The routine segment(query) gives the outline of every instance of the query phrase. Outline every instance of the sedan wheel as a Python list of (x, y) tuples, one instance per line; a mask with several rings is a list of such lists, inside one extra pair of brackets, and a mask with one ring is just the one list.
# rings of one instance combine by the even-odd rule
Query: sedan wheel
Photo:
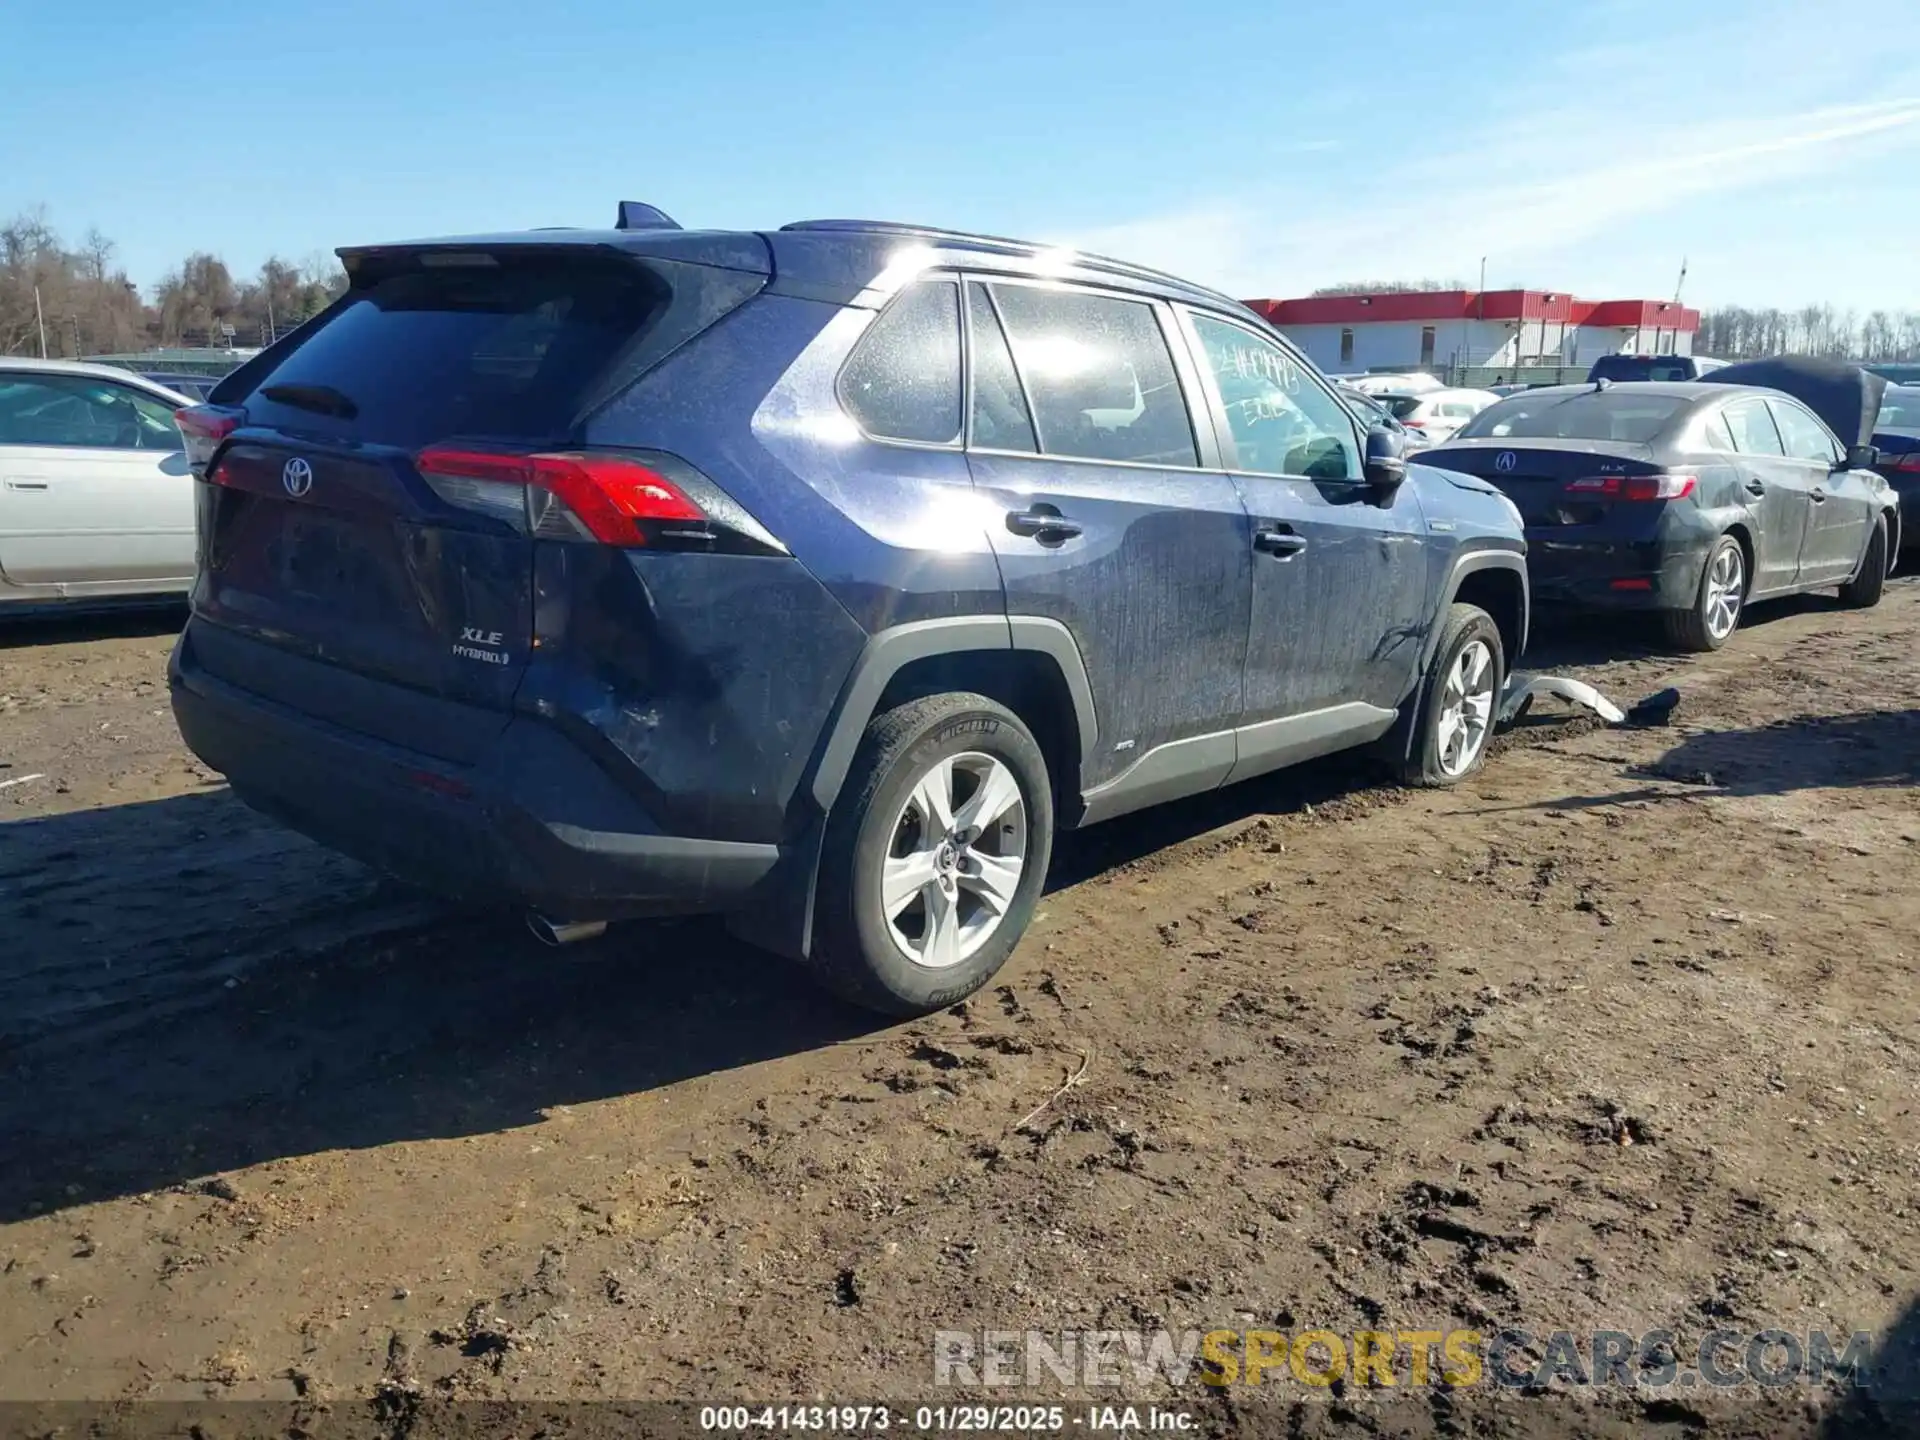
[(1703, 609), (1703, 620), (1708, 633), (1716, 642), (1725, 640), (1736, 629), (1744, 595), (1745, 582), (1743, 554), (1737, 545), (1727, 545), (1719, 549), (1712, 559), (1706, 580)]

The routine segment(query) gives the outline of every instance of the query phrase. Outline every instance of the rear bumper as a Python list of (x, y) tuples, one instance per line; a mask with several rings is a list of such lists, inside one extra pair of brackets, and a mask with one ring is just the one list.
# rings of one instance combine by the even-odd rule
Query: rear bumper
[(1712, 536), (1629, 541), (1609, 538), (1571, 538), (1565, 530), (1527, 528), (1529, 578), (1536, 605), (1551, 608), (1598, 610), (1657, 610), (1690, 608), (1695, 602)]
[(563, 919), (611, 919), (650, 914), (719, 912), (738, 908), (781, 860), (779, 846), (667, 835), (617, 783), (553, 727), (531, 717), (515, 716), (482, 748), (476, 763), (459, 765), (395, 746), (301, 713), (215, 677), (195, 664), (191, 623), (168, 664), (175, 720), (190, 749), (227, 781), (245, 803), (328, 847), (458, 901), (537, 909)]

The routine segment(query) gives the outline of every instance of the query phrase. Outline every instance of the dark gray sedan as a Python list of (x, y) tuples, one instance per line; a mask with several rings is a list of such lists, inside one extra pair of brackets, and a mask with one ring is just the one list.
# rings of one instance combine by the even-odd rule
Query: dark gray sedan
[(1756, 373), (1771, 385), (1694, 382), (1653, 382), (1552, 387), (1514, 396), (1480, 413), (1449, 443), (1423, 454), (1424, 463), (1489, 479), (1515, 502), (1525, 522), (1532, 593), (1540, 607), (1658, 611), (1672, 643), (1689, 650), (1716, 650), (1730, 637), (1749, 601), (1832, 587), (1852, 606), (1877, 604), (1901, 534), (1896, 493), (1872, 467), (1877, 456), (1868, 441), (1884, 382), (1857, 370), (1808, 378), (1797, 363)]

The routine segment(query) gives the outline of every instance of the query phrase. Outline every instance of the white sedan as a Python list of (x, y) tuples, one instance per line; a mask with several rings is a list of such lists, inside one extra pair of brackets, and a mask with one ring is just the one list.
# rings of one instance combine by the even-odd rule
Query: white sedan
[(11, 602), (38, 604), (184, 594), (191, 584), (195, 555), (193, 482), (173, 412), (195, 401), (126, 371), (74, 362), (0, 357), (0, 612)]
[(1499, 401), (1501, 397), (1488, 391), (1469, 389), (1440, 388), (1412, 393), (1385, 393), (1376, 396), (1406, 428), (1417, 436), (1421, 445), (1436, 445), (1448, 440), (1475, 415)]

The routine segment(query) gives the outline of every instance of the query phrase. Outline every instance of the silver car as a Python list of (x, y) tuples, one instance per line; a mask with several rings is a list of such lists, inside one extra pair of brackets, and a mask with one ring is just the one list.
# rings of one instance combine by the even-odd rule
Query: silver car
[(194, 569), (194, 486), (173, 412), (194, 402), (181, 394), (123, 370), (75, 362), (0, 357), (0, 611), (10, 603), (39, 604), (185, 594)]

